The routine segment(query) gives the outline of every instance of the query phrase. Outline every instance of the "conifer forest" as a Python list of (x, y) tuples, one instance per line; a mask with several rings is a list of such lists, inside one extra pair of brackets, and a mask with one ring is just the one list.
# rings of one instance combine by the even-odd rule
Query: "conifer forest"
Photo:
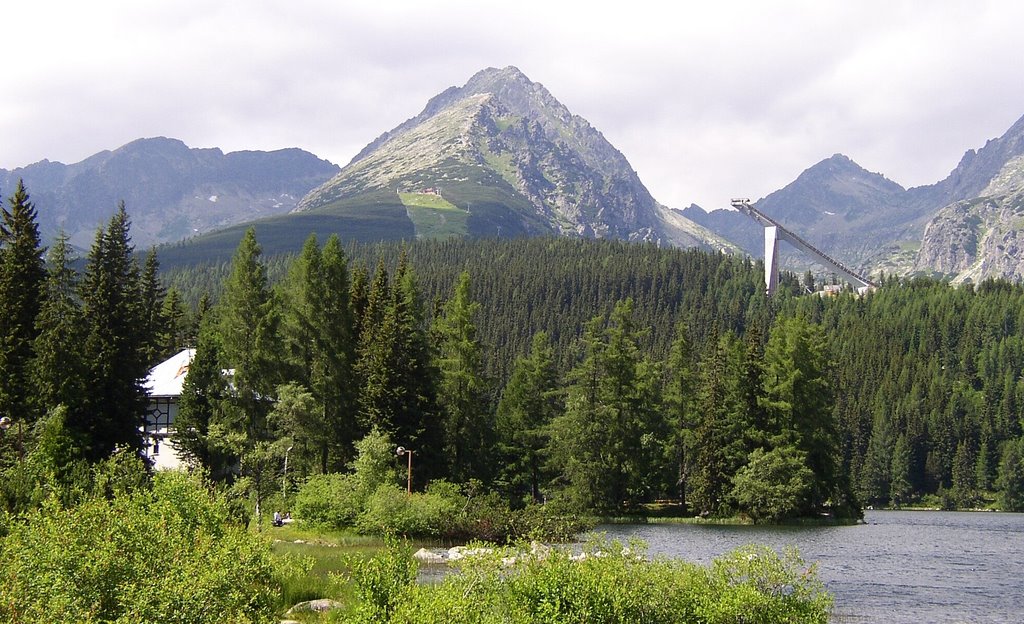
[(214, 481), (235, 485), (257, 500), (285, 484), (297, 490), (312, 476), (351, 471), (359, 441), (374, 432), (414, 452), (413, 490), (441, 480), (498, 494), (515, 507), (538, 501), (604, 514), (637, 512), (653, 502), (672, 504), (684, 515), (746, 516), (760, 522), (821, 515), (855, 518), (864, 506), (903, 506), (927, 502), (946, 508), (1024, 509), (1024, 286), (1001, 281), (955, 286), (934, 279), (885, 277), (871, 294), (814, 295), (814, 277), (784, 275), (778, 295), (765, 297), (760, 263), (731, 255), (626, 242), (551, 238), (352, 244), (310, 237), (294, 255), (265, 257), (252, 229), (244, 236), (229, 264), (177, 267), (161, 273), (158, 250), (139, 255), (131, 244), (129, 216), (123, 204), (81, 259), (61, 237), (44, 249), (29, 194), (20, 184), (3, 208), (0, 255), (0, 413), (8, 427), (0, 440), (0, 499), (9, 517), (39, 504), (49, 482), (70, 498), (89, 467), (119, 452), (143, 453), (140, 429), (148, 402), (143, 384), (149, 368), (185, 347), (195, 348), (176, 425), (178, 448)]

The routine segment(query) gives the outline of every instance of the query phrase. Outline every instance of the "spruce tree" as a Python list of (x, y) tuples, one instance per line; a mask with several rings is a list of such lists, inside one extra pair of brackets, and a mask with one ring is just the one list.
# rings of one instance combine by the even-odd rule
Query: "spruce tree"
[(358, 385), (355, 374), (357, 338), (350, 299), (350, 282), (347, 258), (337, 235), (332, 235), (322, 249), (322, 275), (313, 301), (316, 305), (320, 330), (318, 344), (320, 350), (318, 362), (312, 380), (314, 389), (322, 401), (326, 428), (330, 432), (331, 448), (329, 457), (323, 457), (322, 470), (339, 470), (353, 460), (355, 442), (360, 439), (357, 414), (358, 404)]
[(140, 278), (139, 293), (137, 304), (140, 308), (139, 313), (143, 323), (142, 330), (147, 339), (145, 347), (145, 359), (150, 367), (154, 366), (162, 360), (165, 352), (164, 347), (167, 341), (168, 327), (168, 322), (164, 314), (164, 300), (166, 292), (159, 279), (159, 264), (155, 249), (151, 248), (147, 253)]
[(229, 394), (228, 382), (221, 365), (219, 339), (213, 319), (209, 319), (200, 330), (195, 351), (183, 384), (175, 426), (176, 431), (175, 446), (189, 464), (206, 468), (213, 479), (222, 480), (233, 477), (236, 463), (244, 444), (242, 424), (229, 421), (231, 411), (225, 409)]
[(78, 292), (78, 275), (71, 266), (72, 258), (67, 236), (61, 231), (48, 253), (47, 271), (42, 308), (36, 320), (38, 335), (35, 340), (34, 349), (35, 357), (32, 364), (32, 382), (36, 389), (35, 400), (39, 413), (44, 413), (62, 404), (71, 412), (80, 412), (86, 392), (85, 367), (81, 352), (84, 335)]
[(164, 332), (159, 341), (160, 352), (158, 360), (166, 359), (187, 346), (195, 345), (195, 341), (190, 335), (186, 311), (180, 292), (175, 288), (169, 288), (164, 298), (161, 313), (165, 322)]
[(82, 436), (86, 457), (92, 461), (107, 457), (115, 448), (130, 449), (140, 453), (143, 445), (140, 430), (148, 400), (143, 383), (148, 373), (147, 350), (152, 339), (146, 332), (147, 325), (138, 304), (140, 288), (139, 267), (134, 259), (130, 236), (130, 223), (123, 201), (105, 229), (99, 231), (87, 260), (84, 277), (81, 283), (82, 313), (85, 336), (83, 351), (85, 366), (86, 391), (83, 414), (68, 413), (68, 426)]
[(658, 461), (663, 459), (668, 439), (668, 432), (660, 413), (660, 372), (657, 366), (641, 356), (638, 345), (639, 334), (633, 323), (632, 301), (617, 303), (609, 319), (598, 315), (587, 324), (583, 339), (584, 356), (581, 362), (570, 372), (565, 411), (550, 425), (551, 441), (548, 450), (557, 481), (565, 484), (564, 496), (582, 507), (613, 510), (650, 499), (663, 484), (658, 474)]
[(293, 262), (285, 289), (284, 331), (287, 350), (294, 370), (293, 377), (312, 392), (317, 404), (321, 431), (324, 435), (317, 437), (315, 447), (308, 450), (316, 454), (312, 462), (323, 472), (342, 469), (354, 456), (354, 442), (361, 436), (356, 417), (356, 385), (354, 377), (355, 341), (350, 303), (347, 260), (336, 236), (330, 238), (321, 252), (314, 235), (306, 241), (299, 257)]
[(534, 334), (529, 354), (517, 360), (497, 408), (496, 424), (503, 466), (500, 476), (512, 492), (529, 496), (534, 502), (542, 502), (541, 486), (543, 479), (544, 450), (548, 444), (548, 426), (561, 411), (561, 396), (554, 359), (554, 351), (546, 332)]
[(36, 319), (39, 313), (46, 274), (43, 258), (44, 251), (40, 244), (36, 210), (29, 198), (23, 182), (19, 181), (14, 193), (8, 200), (9, 206), (2, 209), (0, 216), (0, 416), (29, 423), (35, 422), (36, 414), (32, 408), (31, 361), (33, 357), (33, 343), (38, 333)]
[(826, 340), (822, 328), (798, 317), (788, 318), (780, 317), (772, 329), (765, 349), (764, 396), (762, 404), (769, 415), (768, 419), (777, 434), (772, 446), (792, 445), (807, 455), (808, 467), (815, 473), (807, 513), (830, 503), (843, 514), (856, 507), (849, 483), (840, 469), (840, 440), (833, 413), (833, 391), (829, 381), (830, 364)]
[(435, 321), (435, 334), (438, 342), (437, 367), (439, 376), (438, 389), (438, 402), (443, 414), (445, 435), (444, 442), (445, 453), (448, 459), (450, 475), (459, 482), (474, 478), (485, 480), (492, 473), (493, 461), (489, 453), (493, 439), (493, 428), (487, 403), (487, 385), (482, 372), (482, 351), (476, 336), (475, 315), (480, 305), (471, 298), (471, 280), (468, 272), (463, 272), (458, 279), (453, 296), (444, 307), (444, 314)]
[(232, 261), (231, 269), (222, 298), (218, 306), (218, 328), (223, 368), (233, 370), (232, 381), (234, 390), (230, 404), (235, 413), (234, 418), (243, 424), (242, 430), (248, 446), (269, 436), (266, 418), (272, 405), (275, 389), (282, 380), (281, 373), (282, 349), (279, 342), (279, 315), (275, 300), (268, 286), (266, 268), (261, 259), (262, 252), (255, 238), (255, 230), (250, 227), (241, 240)]
[(407, 440), (410, 448), (417, 449), (419, 469), (414, 476), (421, 482), (445, 475), (447, 467), (444, 455), (443, 424), (437, 401), (438, 372), (435, 366), (434, 351), (428, 332), (428, 323), (417, 278), (403, 249), (395, 275), (394, 306), (393, 316), (396, 329), (396, 384), (399, 389), (394, 422), (394, 440)]

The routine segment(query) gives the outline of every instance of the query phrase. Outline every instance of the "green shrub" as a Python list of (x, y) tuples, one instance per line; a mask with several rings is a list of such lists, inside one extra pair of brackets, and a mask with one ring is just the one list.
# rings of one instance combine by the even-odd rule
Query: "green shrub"
[(388, 611), (375, 607), (376, 622), (458, 624), (523, 624), (535, 622), (581, 624), (626, 623), (632, 624), (757, 622), (767, 624), (798, 623), (826, 624), (832, 600), (816, 577), (813, 566), (808, 568), (794, 552), (779, 555), (767, 548), (748, 547), (723, 557), (708, 567), (662, 558), (648, 560), (641, 543), (622, 544), (597, 540), (587, 545), (582, 560), (558, 549), (538, 554), (507, 548), (462, 560), (459, 572), (432, 586), (408, 583), (400, 567), (393, 582), (376, 581), (386, 589)]
[(442, 536), (448, 519), (457, 512), (456, 502), (445, 496), (432, 493), (409, 493), (395, 486), (381, 485), (367, 500), (364, 509), (356, 521), (356, 527), (359, 532), (366, 534), (400, 535), (409, 536)]
[(311, 476), (296, 494), (294, 508), (296, 517), (314, 526), (331, 529), (338, 529), (352, 525), (364, 504), (365, 498), (354, 475), (350, 474), (328, 474)]
[(279, 589), (276, 568), (267, 543), (239, 526), (225, 523), (229, 511), (222, 499), (211, 496), (200, 478), (174, 472), (156, 474), (152, 489), (122, 494), (112, 500), (96, 497), (72, 508), (63, 508), (53, 499), (15, 525), (0, 546), (5, 572), (0, 578), (0, 621), (11, 622), (146, 622), (201, 624), (208, 622), (272, 622)]
[(385, 548), (373, 557), (367, 559), (354, 557), (350, 559), (351, 572), (350, 577), (356, 588), (356, 592), (360, 601), (356, 609), (356, 621), (375, 624), (388, 621), (396, 607), (415, 583), (418, 567), (407, 544), (398, 541), (392, 537), (386, 539)]

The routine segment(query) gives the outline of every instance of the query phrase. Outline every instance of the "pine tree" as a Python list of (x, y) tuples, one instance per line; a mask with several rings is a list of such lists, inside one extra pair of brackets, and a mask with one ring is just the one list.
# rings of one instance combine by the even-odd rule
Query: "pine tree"
[(225, 409), (229, 394), (228, 381), (223, 372), (215, 322), (210, 318), (200, 330), (195, 351), (184, 382), (175, 424), (175, 446), (189, 464), (206, 468), (214, 480), (232, 479), (237, 468), (237, 462), (245, 444), (242, 423), (230, 421), (231, 411)]
[(469, 273), (464, 271), (459, 278), (452, 298), (445, 304), (443, 316), (435, 320), (435, 333), (438, 343), (437, 367), (439, 374), (438, 401), (443, 413), (445, 437), (444, 446), (449, 465), (450, 475), (458, 482), (472, 478), (485, 479), (490, 474), (493, 462), (489, 455), (493, 432), (487, 401), (487, 386), (482, 374), (482, 351), (476, 336), (476, 326), (473, 319), (480, 305), (471, 299)]
[(996, 485), (999, 491), (999, 503), (1003, 511), (1024, 512), (1024, 437), (1007, 441), (1004, 449), (999, 468), (999, 474)]
[(365, 432), (375, 427), (390, 434), (394, 433), (396, 416), (399, 401), (396, 394), (403, 391), (397, 381), (398, 373), (397, 351), (399, 347), (397, 310), (391, 293), (387, 271), (381, 261), (367, 296), (363, 314), (358, 324), (361, 328), (359, 336), (355, 370), (359, 386), (358, 404), (359, 408), (360, 429)]
[(616, 305), (610, 317), (596, 316), (586, 327), (583, 340), (584, 358), (571, 372), (565, 411), (552, 422), (549, 450), (552, 468), (557, 472), (556, 480), (565, 484), (564, 495), (582, 507), (612, 510), (647, 500), (664, 485), (658, 475), (657, 462), (663, 458), (668, 440), (668, 432), (660, 413), (660, 372), (657, 366), (641, 356), (638, 346), (639, 333), (634, 326), (632, 302), (628, 299)]
[(84, 337), (81, 309), (78, 296), (78, 275), (71, 266), (72, 258), (67, 236), (61, 231), (48, 254), (48, 266), (42, 307), (36, 321), (38, 335), (35, 340), (34, 349), (35, 357), (32, 364), (32, 382), (36, 389), (35, 400), (39, 413), (45, 413), (61, 404), (72, 412), (80, 412), (86, 391), (85, 378), (85, 366), (80, 350)]
[(191, 346), (195, 344), (194, 338), (190, 336), (187, 316), (180, 292), (174, 288), (168, 289), (164, 298), (161, 314), (165, 321), (164, 332), (159, 341), (160, 351), (158, 360), (166, 359), (187, 346)]
[(323, 247), (321, 289), (314, 299), (319, 309), (319, 325), (322, 329), (319, 333), (320, 358), (313, 380), (313, 387), (322, 398), (327, 429), (331, 432), (332, 453), (329, 461), (324, 461), (321, 467), (325, 470), (339, 470), (354, 459), (354, 444), (359, 438), (357, 411), (358, 407), (358, 388), (355, 371), (357, 337), (350, 297), (350, 282), (347, 258), (336, 235), (332, 235)]
[(961, 441), (958, 445), (954, 456), (952, 476), (952, 494), (954, 502), (958, 508), (964, 509), (973, 507), (977, 499), (977, 493), (975, 477), (975, 469), (976, 459), (969, 442)]
[(667, 460), (677, 466), (676, 475), (676, 490), (681, 503), (685, 505), (686, 501), (687, 458), (686, 449), (697, 417), (696, 410), (696, 398), (697, 382), (695, 368), (695, 357), (689, 333), (689, 329), (685, 322), (678, 322), (675, 331), (675, 337), (671, 346), (666, 366), (666, 387), (664, 393), (666, 418), (672, 433), (671, 451)]
[(31, 423), (37, 418), (31, 404), (30, 364), (33, 357), (33, 343), (38, 333), (36, 319), (40, 310), (43, 287), (46, 275), (38, 228), (36, 211), (25, 189), (23, 182), (19, 181), (14, 193), (9, 199), (9, 207), (0, 210), (0, 416)]
[(312, 392), (318, 406), (321, 435), (315, 448), (308, 445), (303, 447), (316, 454), (314, 463), (323, 472), (341, 469), (354, 457), (354, 442), (361, 436), (356, 414), (354, 367), (355, 342), (350, 304), (347, 261), (336, 236), (332, 236), (323, 250), (318, 247), (315, 235), (306, 240), (301, 255), (292, 264), (285, 290), (284, 334), (290, 359), (295, 370), (293, 376)]
[(892, 451), (891, 470), (892, 479), (889, 489), (891, 505), (898, 508), (909, 502), (913, 493), (910, 480), (911, 458), (910, 448), (905, 435), (898, 435)]
[(731, 332), (727, 332), (709, 344), (708, 352), (702, 360), (696, 405), (697, 417), (689, 440), (686, 497), (690, 508), (702, 515), (717, 515), (727, 511), (727, 495), (731, 487), (731, 479), (746, 461), (748, 449), (745, 438), (747, 418), (737, 385), (742, 367), (742, 346)]
[(243, 432), (248, 445), (266, 439), (269, 434), (266, 418), (271, 407), (275, 389), (281, 381), (281, 348), (278, 335), (279, 317), (276, 304), (268, 285), (265, 265), (261, 261), (262, 252), (255, 238), (255, 229), (249, 228), (241, 240), (233, 258), (230, 275), (226, 283), (222, 299), (218, 306), (218, 333), (224, 367), (234, 371), (232, 378), (234, 391), (231, 403), (236, 415), (244, 424)]
[(554, 351), (546, 332), (538, 332), (533, 338), (529, 355), (517, 360), (497, 408), (496, 425), (504, 465), (501, 476), (513, 492), (522, 494), (524, 489), (535, 503), (542, 500), (541, 490), (543, 459), (543, 452), (548, 443), (547, 427), (562, 410), (554, 358)]
[(132, 255), (133, 249), (130, 240), (130, 223), (123, 201), (105, 229), (99, 231), (89, 255), (81, 287), (83, 328), (86, 334), (83, 349), (86, 372), (86, 391), (83, 414), (68, 413), (68, 427), (81, 435), (87, 458), (94, 461), (107, 457), (116, 448), (130, 449), (141, 453), (142, 441), (140, 430), (148, 400), (143, 383), (148, 373), (147, 350), (152, 338), (145, 333), (146, 325), (138, 304), (140, 288), (139, 268)]
[(139, 315), (143, 324), (142, 331), (147, 339), (145, 347), (145, 360), (150, 367), (154, 366), (160, 362), (164, 355), (164, 346), (167, 340), (168, 328), (168, 322), (163, 312), (164, 300), (166, 292), (159, 279), (159, 264), (154, 247), (147, 253), (140, 278), (139, 293), (137, 304), (140, 308)]
[(764, 405), (779, 437), (773, 445), (791, 444), (806, 454), (808, 465), (815, 475), (807, 512), (820, 508), (829, 502), (842, 512), (855, 507), (853, 495), (840, 469), (838, 431), (833, 415), (833, 396), (828, 375), (830, 366), (826, 342), (822, 328), (801, 318), (780, 317), (773, 328), (765, 348)]
[(410, 448), (417, 448), (419, 468), (415, 476), (421, 481), (446, 475), (447, 467), (444, 452), (444, 432), (437, 400), (438, 371), (435, 366), (434, 351), (428, 333), (428, 324), (417, 278), (403, 250), (395, 273), (394, 310), (393, 316), (397, 332), (396, 349), (396, 383), (400, 389), (395, 416), (395, 439), (407, 440)]

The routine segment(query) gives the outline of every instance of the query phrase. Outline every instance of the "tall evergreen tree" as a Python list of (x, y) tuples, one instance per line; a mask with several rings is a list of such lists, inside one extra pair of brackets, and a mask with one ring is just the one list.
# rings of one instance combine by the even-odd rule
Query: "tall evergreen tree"
[(38, 333), (36, 321), (41, 305), (41, 297), (46, 276), (35, 208), (29, 198), (23, 182), (19, 181), (14, 194), (8, 199), (9, 205), (0, 211), (0, 416), (32, 423), (36, 417), (31, 404), (30, 363), (33, 357), (33, 343)]
[(295, 370), (293, 377), (310, 389), (318, 406), (319, 426), (323, 435), (316, 437), (317, 445), (304, 447), (315, 453), (315, 463), (321, 472), (340, 469), (353, 458), (354, 444), (360, 432), (356, 415), (356, 386), (354, 375), (355, 341), (350, 303), (347, 261), (336, 236), (331, 237), (321, 252), (315, 237), (311, 236), (291, 268), (285, 298), (284, 332), (289, 355)]
[(87, 390), (85, 383), (85, 365), (80, 350), (84, 337), (81, 309), (78, 296), (78, 275), (71, 266), (71, 252), (66, 235), (61, 231), (48, 254), (48, 266), (42, 307), (36, 321), (38, 334), (34, 346), (35, 357), (32, 367), (32, 382), (36, 389), (35, 398), (39, 412), (44, 413), (60, 405), (65, 405), (68, 411), (77, 412), (81, 410), (83, 400)]
[(195, 351), (184, 381), (175, 423), (176, 433), (175, 445), (181, 454), (190, 464), (206, 468), (214, 480), (232, 479), (237, 469), (238, 458), (245, 444), (243, 423), (230, 420), (234, 413), (226, 408), (229, 395), (228, 381), (223, 372), (215, 322), (211, 317), (200, 330)]
[(529, 355), (517, 360), (497, 408), (496, 425), (503, 462), (501, 477), (512, 491), (521, 494), (525, 492), (536, 502), (542, 501), (541, 486), (543, 479), (543, 453), (548, 443), (548, 426), (562, 410), (560, 392), (554, 358), (554, 350), (546, 333), (538, 332), (533, 338)]
[(189, 323), (180, 292), (174, 288), (169, 288), (165, 294), (161, 313), (165, 321), (164, 332), (159, 341), (160, 352), (158, 360), (166, 359), (186, 347), (195, 345), (194, 337), (190, 335)]
[(319, 336), (320, 358), (313, 377), (313, 387), (323, 402), (326, 425), (331, 434), (332, 454), (321, 466), (326, 470), (337, 470), (355, 459), (355, 442), (360, 439), (357, 414), (358, 406), (358, 386), (355, 370), (357, 336), (350, 298), (351, 289), (348, 260), (337, 235), (332, 235), (325, 244), (322, 253), (322, 276), (319, 290), (313, 300), (321, 311)]
[(139, 295), (136, 305), (140, 307), (139, 314), (143, 324), (142, 332), (147, 339), (145, 347), (145, 359), (150, 367), (154, 366), (160, 362), (164, 353), (164, 346), (168, 332), (168, 322), (164, 314), (164, 300), (166, 292), (159, 279), (159, 265), (155, 248), (151, 248), (147, 253), (140, 278)]
[(746, 461), (750, 448), (747, 442), (749, 419), (739, 382), (744, 369), (742, 344), (731, 332), (727, 332), (708, 345), (708, 351), (702, 361), (696, 404), (697, 412), (688, 450), (687, 502), (692, 510), (703, 515), (716, 515), (728, 511), (727, 495), (731, 487), (731, 479)]
[(397, 356), (399, 345), (397, 311), (391, 291), (387, 271), (382, 262), (378, 266), (373, 282), (367, 294), (363, 315), (357, 324), (361, 329), (359, 336), (355, 370), (359, 386), (358, 404), (361, 430), (367, 431), (375, 427), (389, 433), (394, 433), (396, 416), (399, 400), (397, 394), (403, 390), (396, 380), (399, 374)]
[(130, 223), (123, 201), (105, 230), (100, 230), (89, 254), (81, 287), (83, 327), (86, 335), (83, 350), (86, 373), (85, 408), (83, 414), (68, 413), (68, 426), (81, 435), (87, 458), (93, 461), (105, 458), (117, 447), (142, 451), (140, 428), (148, 401), (143, 383), (148, 373), (147, 349), (152, 339), (145, 332), (147, 326), (138, 303), (140, 288), (139, 268), (134, 259), (130, 236)]
[(764, 398), (763, 404), (769, 415), (769, 421), (777, 434), (773, 446), (792, 445), (807, 455), (808, 467), (815, 473), (807, 513), (829, 503), (841, 510), (855, 506), (849, 483), (840, 470), (840, 448), (837, 428), (833, 415), (833, 396), (829, 378), (830, 365), (825, 337), (821, 327), (798, 317), (786, 318), (780, 317), (772, 329), (765, 350)]
[(428, 332), (428, 323), (416, 275), (403, 251), (395, 274), (394, 309), (393, 317), (396, 329), (396, 364), (398, 396), (395, 418), (394, 440), (407, 440), (409, 446), (418, 450), (418, 478), (424, 480), (446, 475), (447, 467), (444, 452), (444, 431), (437, 400), (438, 371), (435, 366), (434, 351)]
[(656, 462), (664, 456), (668, 433), (660, 414), (660, 372), (657, 367), (641, 356), (638, 345), (639, 334), (632, 320), (633, 310), (631, 300), (617, 304), (608, 320), (598, 315), (587, 325), (583, 339), (584, 359), (571, 371), (565, 412), (552, 423), (549, 450), (552, 468), (557, 472), (556, 481), (564, 484), (566, 497), (584, 507), (611, 510), (649, 499), (659, 484)]
[(443, 316), (435, 320), (435, 333), (438, 343), (437, 368), (439, 372), (438, 401), (443, 413), (445, 437), (444, 444), (451, 476), (458, 481), (474, 478), (484, 479), (490, 475), (493, 461), (489, 454), (493, 438), (493, 428), (487, 402), (487, 385), (482, 373), (482, 351), (477, 339), (474, 317), (480, 305), (471, 298), (469, 272), (463, 272), (457, 282), (453, 296), (445, 305)]
[(664, 393), (664, 409), (666, 418), (672, 433), (672, 441), (669, 447), (670, 451), (667, 461), (676, 466), (675, 489), (681, 502), (685, 505), (685, 498), (687, 474), (687, 457), (686, 450), (697, 418), (696, 409), (696, 401), (697, 381), (695, 368), (696, 360), (687, 324), (679, 321), (675, 330), (675, 337), (671, 346), (666, 364), (666, 385)]
[(1019, 512), (1024, 511), (1024, 437), (1010, 440), (1006, 443), (999, 467), (999, 475), (997, 479), (997, 487), (999, 491), (999, 504), (1004, 511), (1010, 511)]
[(255, 237), (255, 229), (249, 228), (240, 242), (232, 261), (231, 272), (227, 281), (222, 299), (218, 306), (219, 340), (224, 367), (233, 370), (232, 381), (234, 389), (231, 406), (244, 424), (243, 430), (248, 445), (267, 438), (269, 434), (266, 418), (272, 405), (275, 389), (281, 381), (281, 348), (278, 335), (279, 315), (275, 301), (268, 285), (266, 268), (261, 259), (262, 253)]
[(898, 508), (909, 502), (913, 493), (910, 480), (911, 460), (910, 448), (905, 435), (899, 435), (896, 440), (892, 451), (891, 468), (891, 482), (889, 488), (890, 504)]

